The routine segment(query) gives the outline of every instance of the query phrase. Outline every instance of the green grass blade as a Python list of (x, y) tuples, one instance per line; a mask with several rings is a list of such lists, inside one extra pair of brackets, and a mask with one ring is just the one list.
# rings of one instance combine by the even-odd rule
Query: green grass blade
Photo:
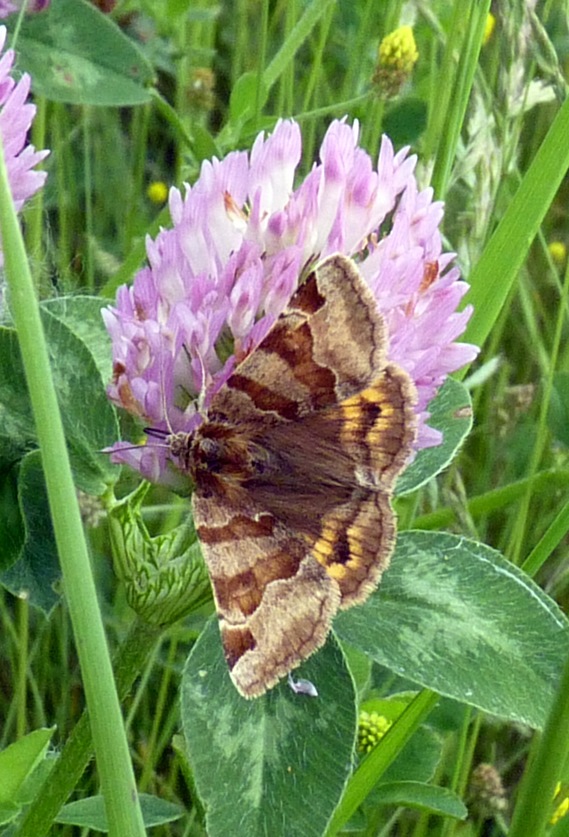
[[(569, 167), (569, 98), (563, 104), (502, 219), (470, 276), (471, 290), (467, 298), (475, 309), (465, 335), (465, 341), (481, 345), (485, 342), (506, 301), (538, 230)], [(466, 370), (462, 370), (461, 377), (465, 374)]]
[(361, 763), (350, 779), (345, 792), (326, 832), (326, 837), (334, 837), (347, 822), (368, 795), (382, 774), (422, 722), (434, 708), (440, 697), (434, 692), (424, 689), (414, 699), (384, 736), (379, 744)]
[(0, 142), (0, 224), (12, 313), (17, 330), (42, 459), (66, 595), (74, 631), (96, 748), (98, 770), (105, 795), (111, 834), (132, 837), (145, 834), (121, 711), (116, 692), (108, 649), (67, 450), (61, 417), (36, 295), (12, 198), (3, 151)]

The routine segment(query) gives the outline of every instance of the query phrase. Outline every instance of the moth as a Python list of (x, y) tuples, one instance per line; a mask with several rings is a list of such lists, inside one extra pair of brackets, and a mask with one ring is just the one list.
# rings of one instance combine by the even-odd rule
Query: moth
[(212, 584), (225, 656), (234, 685), (245, 698), (259, 697), (324, 644), (336, 611), (363, 602), (378, 583), (392, 553), (397, 525), (390, 501), (395, 480), (409, 458), (416, 432), (416, 390), (407, 372), (386, 360), (387, 330), (374, 297), (352, 260), (337, 254), (325, 259), (309, 273), (262, 342), (237, 367), (213, 399), (201, 425), (190, 434), (178, 433), (167, 437), (171, 455), (196, 486), (192, 499), (194, 519)]

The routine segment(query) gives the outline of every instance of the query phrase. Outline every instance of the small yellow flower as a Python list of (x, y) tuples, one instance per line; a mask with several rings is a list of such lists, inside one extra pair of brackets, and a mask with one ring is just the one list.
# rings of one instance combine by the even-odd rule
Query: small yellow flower
[(400, 27), (389, 34), (381, 41), (378, 52), (378, 61), (373, 77), (373, 81), (385, 95), (395, 95), (408, 79), (419, 56), (414, 37), (412, 28), (406, 25)]
[(361, 711), (359, 716), (358, 727), (358, 739), (357, 748), (360, 753), (368, 753), (376, 746), (391, 726), (392, 722), (385, 717), (376, 712), (369, 713), (365, 711)]
[(379, 63), (386, 68), (391, 67), (408, 74), (412, 71), (414, 65), (418, 59), (418, 53), (411, 26), (404, 25), (395, 30), (384, 38), (381, 43), (379, 49)]
[(486, 45), (492, 36), (495, 28), (496, 22), (496, 18), (492, 13), (488, 13), (486, 20), (483, 38), (483, 45)]
[(557, 240), (552, 240), (548, 246), (549, 254), (556, 265), (563, 266), (565, 263), (567, 255), (567, 248), (564, 242)]
[(567, 786), (562, 787), (561, 783), (558, 781), (554, 796), (554, 801), (558, 800), (559, 797), (563, 796), (563, 799), (558, 803), (552, 816), (550, 819), (550, 824), (554, 825), (569, 812), (569, 796), (566, 795), (568, 791)]
[(164, 203), (167, 199), (169, 190), (166, 184), (160, 181), (155, 181), (150, 183), (147, 189), (147, 196), (153, 203), (160, 204)]

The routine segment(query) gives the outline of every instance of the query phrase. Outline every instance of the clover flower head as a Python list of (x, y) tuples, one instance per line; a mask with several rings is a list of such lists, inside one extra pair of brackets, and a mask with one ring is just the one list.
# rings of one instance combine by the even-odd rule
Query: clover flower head
[(0, 131), (2, 138), (9, 180), (16, 209), (20, 209), (26, 200), (41, 188), (47, 176), (45, 172), (34, 171), (34, 167), (48, 155), (49, 151), (36, 151), (33, 146), (26, 144), (27, 135), (36, 112), (36, 107), (27, 101), (30, 88), (30, 76), (24, 73), (17, 83), (11, 75), (15, 56), (11, 48), (3, 53), (7, 32), (5, 26), (0, 26)]
[[(16, 0), (16, 2), (11, 2), (11, 0), (0, 0), (0, 20), (20, 10), (22, 4), (22, 0)], [(50, 0), (28, 0), (26, 8), (26, 13), (33, 13), (41, 11), (48, 7), (50, 3)]]
[[(359, 125), (332, 121), (321, 144), (319, 161), (295, 187), (295, 174), (301, 159), (301, 131), (296, 122), (279, 120), (271, 136), (258, 135), (249, 154), (237, 151), (203, 164), (198, 181), (183, 192), (171, 189), (169, 203), (173, 226), (147, 241), (148, 265), (137, 274), (131, 287), (120, 287), (115, 305), (102, 312), (113, 343), (114, 373), (108, 392), (114, 403), (130, 411), (158, 433), (191, 432), (201, 420), (201, 414), (240, 360), (260, 343), (291, 298), (305, 267), (337, 251), (353, 259), (374, 294), (389, 331), (388, 359), (405, 368), (417, 387), (418, 449), (439, 444), (440, 434), (428, 426), (428, 405), (448, 374), (476, 357), (477, 348), (456, 342), (470, 318), (471, 309), (456, 310), (468, 287), (453, 264), (453, 254), (442, 251), (439, 227), (444, 211), (429, 189), (419, 192), (413, 171), (417, 160), (405, 148), (396, 153), (389, 139), (384, 136), (376, 164), (358, 144)], [(178, 479), (167, 466), (167, 448), (150, 444), (137, 448), (119, 442), (113, 448), (113, 461), (131, 464), (149, 479), (175, 484)]]
[[(11, 75), (15, 56), (13, 50), (4, 50), (7, 33), (5, 26), (0, 26), (0, 128), (9, 182), (16, 210), (20, 210), (25, 202), (42, 187), (47, 176), (46, 172), (36, 171), (34, 167), (49, 154), (48, 150), (36, 151), (32, 145), (27, 144), (27, 136), (37, 108), (27, 101), (30, 88), (30, 76), (24, 73), (17, 83)], [(0, 246), (0, 268), (3, 264), (3, 254)], [(0, 310), (2, 306), (2, 289), (0, 285)]]

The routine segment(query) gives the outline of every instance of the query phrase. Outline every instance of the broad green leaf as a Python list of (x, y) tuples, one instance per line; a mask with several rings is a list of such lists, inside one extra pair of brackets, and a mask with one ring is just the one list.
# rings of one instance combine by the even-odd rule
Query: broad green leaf
[(55, 317), (63, 322), (88, 348), (100, 373), (102, 380), (105, 385), (110, 381), (112, 373), (112, 354), (110, 337), (104, 324), (101, 312), (103, 308), (108, 307), (109, 301), (99, 297), (83, 296), (63, 296), (43, 302), (42, 307)]
[(412, 780), (420, 782), (430, 781), (434, 776), (441, 757), (442, 743), (440, 738), (431, 730), (426, 727), (420, 727), (402, 749), (382, 775), (379, 787), (385, 782), (389, 783), (402, 780)]
[(0, 825), (4, 825), (13, 821), (17, 817), (21, 810), (20, 806), (14, 803), (6, 802), (4, 803), (0, 803)]
[(90, 350), (82, 340), (62, 321), (46, 310), (42, 310), (42, 319), (50, 352), (54, 381), (61, 410), (74, 478), (79, 488), (88, 493), (96, 495), (103, 493), (107, 485), (117, 480), (118, 469), (111, 464), (109, 457), (101, 452), (103, 448), (113, 443), (119, 436), (118, 424), (114, 411), (108, 399), (98, 370)]
[(569, 622), (554, 602), (521, 571), (492, 549), (459, 536), (429, 532), (406, 532), (400, 535), (390, 567), (380, 587), (365, 604), (339, 614), (333, 625), (339, 636), (369, 654), (374, 660), (408, 679), (448, 696), (480, 708), (487, 712), (536, 727), (543, 726), (560, 674), (569, 640)]
[[(118, 470), (101, 450), (114, 442), (119, 436), (118, 425), (114, 411), (107, 397), (100, 372), (92, 353), (83, 339), (88, 340), (100, 363), (104, 363), (101, 346), (109, 346), (105, 335), (95, 323), (94, 316), (99, 317), (92, 302), (65, 303), (61, 300), (58, 306), (54, 306), (57, 316), (50, 311), (51, 306), (42, 309), (42, 319), (49, 347), (54, 380), (62, 415), (75, 480), (79, 488), (90, 494), (99, 495), (117, 478)], [(36, 444), (36, 434), (16, 335), (14, 329), (0, 328), (0, 460), (11, 464)], [(64, 313), (65, 306), (75, 314), (67, 324)], [(77, 322), (82, 313), (85, 319), (80, 328)]]
[(36, 766), (31, 774), (25, 780), (20, 787), (17, 794), (16, 801), (21, 807), (29, 805), (35, 801), (40, 789), (51, 773), (60, 757), (59, 753), (52, 749), (48, 749), (43, 758)]
[(17, 796), (19, 790), (23, 783), (44, 757), (55, 727), (35, 730), (9, 746), (0, 752), (0, 805), (4, 806), (12, 802)]
[(347, 643), (342, 643), (342, 649), (354, 682), (358, 696), (365, 694), (369, 688), (371, 676), (372, 662), (367, 655)]
[(468, 722), (471, 710), (468, 706), (461, 702), (456, 701), (446, 697), (441, 697), (436, 707), (429, 717), (429, 726), (441, 736), (445, 736), (449, 733), (457, 733), (464, 728), (464, 724)]
[(260, 698), (248, 701), (240, 696), (233, 685), (222, 653), (217, 621), (212, 618), (189, 655), (182, 679), (182, 723), (197, 790), (207, 810), (207, 829), (209, 837), (243, 834), (251, 837), (282, 834), (288, 837), (321, 837), (350, 775), (356, 723), (355, 700), (353, 683), (338, 644), (332, 637), (319, 654), (314, 655), (294, 673), (294, 677), (308, 679), (318, 688), (318, 697), (295, 694), (285, 680)]
[(19, 459), (25, 450), (32, 446), (35, 440), (35, 428), (23, 370), (16, 332), (13, 328), (0, 327), (0, 462), (10, 466)]
[(429, 406), (430, 417), (428, 421), (429, 426), (441, 431), (443, 435), (443, 442), (435, 447), (420, 450), (415, 459), (398, 480), (395, 493), (399, 496), (416, 490), (441, 471), (449, 464), (472, 427), (472, 403), (468, 392), (464, 385), (448, 377), (444, 384)]
[[(62, 808), (56, 819), (57, 823), (73, 825), (83, 828), (87, 828), (102, 832), (108, 832), (108, 827), (103, 795), (98, 795), (69, 803)], [(185, 814), (184, 809), (173, 803), (148, 794), (140, 794), (139, 798), (145, 827), (149, 828), (177, 820)]]
[(60, 601), (53, 588), (60, 578), (60, 569), (41, 461), (40, 452), (36, 450), (26, 455), (21, 462), (18, 485), (19, 500), (25, 534), (24, 545), (18, 560), (0, 576), (1, 583), (15, 595), (25, 594), (30, 603), (47, 613)]
[(435, 814), (460, 819), (466, 819), (468, 811), (465, 805), (459, 797), (449, 789), (412, 781), (400, 781), (402, 782), (381, 784), (374, 794), (374, 801), (382, 804), (409, 807)]
[(125, 107), (150, 102), (150, 93), (147, 87), (152, 83), (154, 76), (152, 67), (136, 44), (124, 34), (114, 22), (85, 0), (52, 0), (49, 8), (43, 13), (25, 16), (17, 42), (19, 68), (31, 75), (33, 92), (52, 100), (77, 104)]

